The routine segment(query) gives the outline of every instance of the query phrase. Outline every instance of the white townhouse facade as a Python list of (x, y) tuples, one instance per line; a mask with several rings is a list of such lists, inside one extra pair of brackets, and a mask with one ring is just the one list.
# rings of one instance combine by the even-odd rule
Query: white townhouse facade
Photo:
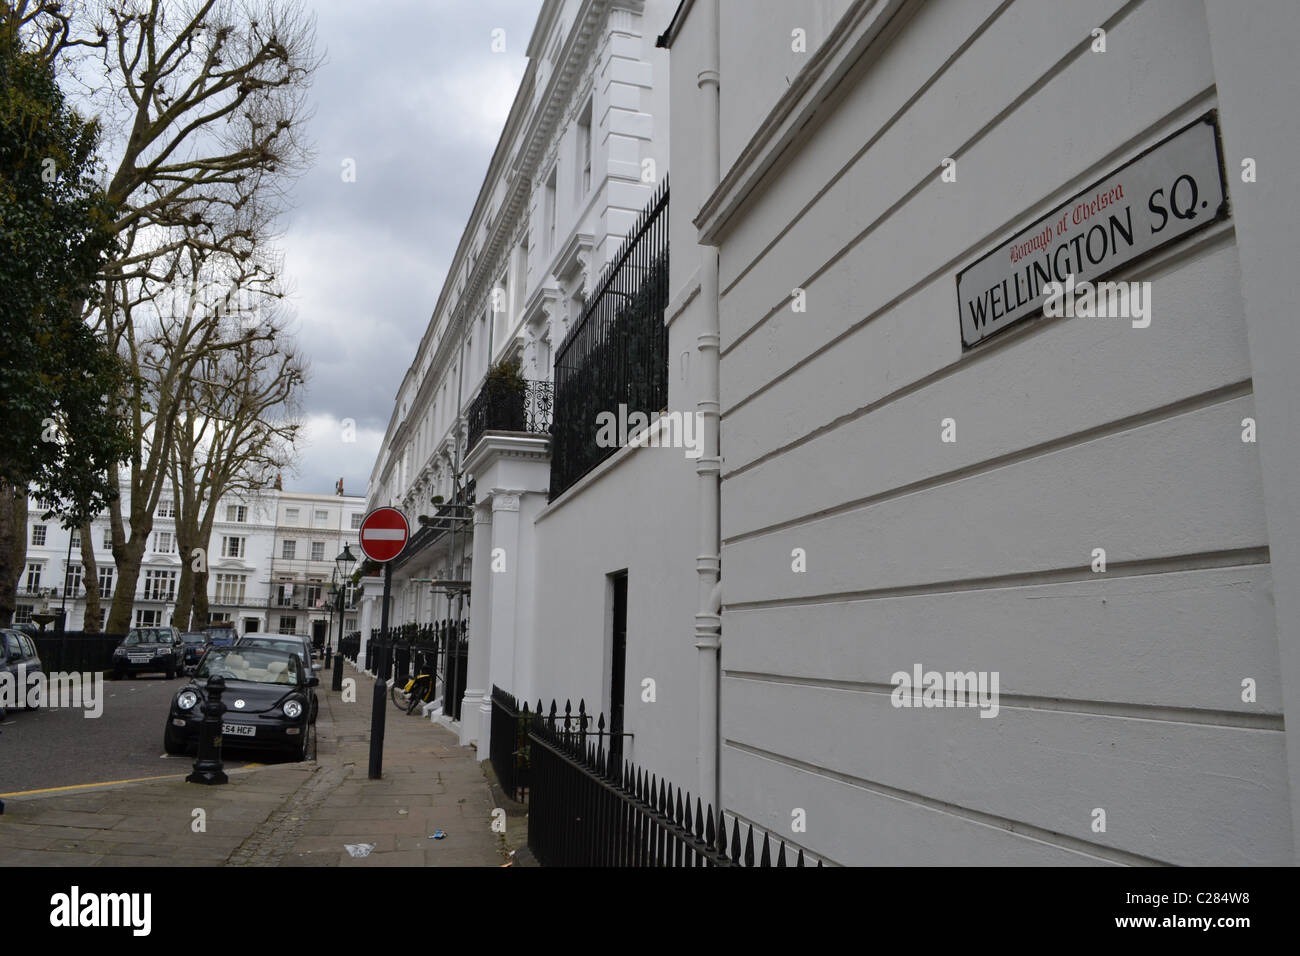
[[(551, 258), (529, 249), (519, 337), (497, 338), (485, 297), (505, 269), (507, 242), (485, 247), (493, 197), (509, 195), (508, 157), (530, 154), (518, 135), (549, 50), (579, 50), (584, 4), (546, 4), (531, 50), (537, 51), (434, 317), (399, 397), (368, 499), (421, 513), (429, 496), (472, 486), (473, 539), (446, 573), (471, 580), (472, 614), (461, 735), (487, 757), (493, 685), (529, 702), (566, 698), (618, 718), (624, 757), (831, 864), (1285, 864), (1300, 860), (1300, 737), (1285, 725), (1300, 709), (1300, 406), (1289, 366), (1300, 350), (1288, 292), (1297, 199), (1284, 173), (1300, 146), (1290, 115), (1300, 81), (1287, 67), (1300, 34), (1300, 6), (1280, 0), (1087, 0), (1063, 5), (1011, 0), (680, 0), (617, 36), (653, 79), (653, 152), (671, 152), (625, 230), (593, 263), (581, 309), (568, 310), (562, 278), (573, 235), (560, 233)], [(546, 434), (483, 413), (482, 370), (516, 349), (533, 375), (551, 365), (555, 408)], [(600, 413), (645, 413), (655, 439), (696, 421), (694, 456), (663, 440), (596, 450)], [(567, 324), (543, 343), (526, 319), (546, 301)], [(524, 228), (550, 237), (546, 189)], [(551, 180), (545, 163), (526, 167), (542, 187)], [(557, 48), (546, 24), (571, 24)]]
[[(365, 497), (284, 491), (274, 492), (275, 527), (272, 545), (262, 570), (268, 595), (258, 629), (276, 633), (307, 635), (324, 644), (337, 644), (338, 628), (336, 608), (329, 600), (331, 585), (337, 583), (336, 558), (348, 548), (358, 564), (363, 560), (357, 536), (365, 513)], [(345, 633), (356, 630), (359, 618), (355, 609), (354, 592), (349, 583), (343, 624)]]
[[(37, 501), (29, 501), (26, 565), (19, 581), (15, 622), (28, 621), (33, 613), (66, 609), (66, 627), (70, 630), (85, 629), (86, 588), (96, 586), (100, 597), (100, 629), (104, 626), (119, 579), (111, 550), (111, 531), (107, 511), (91, 522), (96, 564), (96, 581), (85, 580), (79, 529), (66, 530), (56, 518), (44, 520)], [(207, 553), (210, 619), (241, 622), (241, 632), (257, 619), (259, 630), (265, 623), (269, 591), (267, 573), (275, 532), (275, 492), (231, 494), (219, 502)], [(168, 484), (160, 496), (152, 530), (142, 559), (131, 620), (132, 626), (172, 625), (182, 561), (191, 559), (179, 554), (176, 533), (176, 498)], [(121, 486), (124, 513), (129, 504), (130, 488)]]
[[(435, 308), (396, 395), (395, 406), (367, 489), (367, 506), (391, 505), (403, 509), (412, 527), (412, 542), (394, 564), (391, 624), (470, 619), (470, 666), (464, 701), (473, 714), (462, 723), (462, 740), (478, 740), (487, 712), (491, 626), (513, 630), (532, 618), (535, 556), (530, 524), (547, 499), (547, 439), (556, 353), (579, 319), (600, 275), (661, 185), (667, 162), (666, 52), (656, 48), (654, 27), (671, 16), (671, 0), (545, 0), (529, 42), (527, 67)], [(483, 399), (485, 377), (491, 365), (516, 359), (527, 385), (525, 414), (505, 429), (514, 433), (486, 459), (467, 457), (484, 432), (495, 434), (504, 427)], [(380, 621), (377, 586), (367, 582), (361, 621), (363, 641)], [(499, 683), (524, 695), (550, 691), (504, 671)], [(491, 542), (497, 547), (502, 586), (491, 591), (477, 579), (492, 566)]]
[[(357, 533), (364, 507), (364, 498), (267, 490), (233, 493), (219, 501), (207, 550), (209, 620), (231, 620), (241, 633), (266, 630), (313, 635), (329, 624), (331, 609), (317, 603), (327, 595), (336, 557), (348, 543), (358, 558)], [(57, 519), (43, 520), (38, 503), (29, 501), (26, 560), (18, 585), (15, 622), (31, 621), (33, 613), (65, 611), (68, 630), (85, 629), (86, 587), (95, 586), (101, 598), (101, 630), (118, 583), (107, 512), (92, 522), (97, 574), (93, 583), (86, 580), (82, 565), (79, 530), (67, 531)], [(184, 625), (172, 620), (183, 561), (193, 561), (177, 551), (175, 497), (168, 485), (161, 494), (138, 580), (131, 620), (132, 626)], [(354, 608), (345, 614), (345, 631), (355, 630), (358, 622)], [(129, 487), (123, 486), (124, 509), (129, 501)]]
[[(719, 336), (721, 626), (718, 688), (702, 686), (702, 711), (717, 707), (721, 802), (731, 812), (793, 838), (831, 864), (1234, 865), (1300, 862), (1300, 557), (1300, 405), (1293, 368), (1300, 338), (1292, 315), (1297, 200), (1287, 175), (1300, 146), (1294, 111), (1300, 6), (1281, 0), (1082, 0), (1066, 4), (994, 0), (684, 0), (665, 39), (672, 55), (673, 295)], [(1097, 301), (1059, 299), (1076, 281), (1097, 283)], [(950, 676), (967, 674), (996, 695), (972, 698)], [(1107, 295), (1107, 315), (1096, 314), (1107, 280), (1130, 296)]]

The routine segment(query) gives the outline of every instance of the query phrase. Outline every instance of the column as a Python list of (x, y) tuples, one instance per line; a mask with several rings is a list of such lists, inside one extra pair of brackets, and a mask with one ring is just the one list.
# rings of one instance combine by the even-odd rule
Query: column
[(462, 702), (460, 744), (477, 743), (479, 760), (487, 759), (489, 755), (488, 744), (490, 733), (491, 703), (490, 659), (491, 653), (491, 607), (490, 554), (492, 546), (492, 504), (490, 498), (477, 504), (474, 511), (474, 525), (471, 593), (473, 597), (469, 628), (469, 659), (467, 667), (466, 688)]

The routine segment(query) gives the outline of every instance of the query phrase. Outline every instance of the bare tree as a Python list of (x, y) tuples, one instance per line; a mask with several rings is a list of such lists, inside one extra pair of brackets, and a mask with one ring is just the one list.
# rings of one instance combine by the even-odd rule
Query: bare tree
[[(108, 199), (120, 210), (114, 225), (122, 250), (103, 272), (103, 301), (87, 317), (109, 344), (130, 361), (137, 373), (123, 397), (136, 446), (124, 474), (131, 510), (124, 515), (120, 499), (109, 505), (112, 551), (118, 574), (107, 629), (124, 630), (129, 624), (142, 558), (164, 484), (189, 376), (219, 353), (270, 340), (273, 330), (231, 329), (221, 311), (194, 291), (211, 286), (213, 271), (227, 270), (226, 286), (246, 287), (275, 279), (263, 266), (288, 182), (311, 158), (301, 139), (305, 93), (319, 61), (315, 52), (314, 21), (298, 3), (281, 0), (196, 0), (164, 4), (159, 0), (105, 0), (93, 4), (8, 0), (6, 16), (20, 20), (32, 47), (82, 81), (99, 111), (114, 154), (106, 174)], [(97, 581), (93, 552), (82, 545), (85, 580)], [(177, 302), (177, 289), (189, 289), (189, 301)]]
[(265, 323), (265, 331), (278, 330), (278, 334), (247, 342), (238, 348), (211, 354), (197, 369), (184, 396), (171, 461), (171, 481), (177, 493), (177, 531), (182, 567), (173, 622), (188, 628), (191, 618), (202, 625), (209, 614), (208, 584), (212, 532), (221, 499), (232, 492), (253, 492), (270, 486), (274, 474), (294, 464), (294, 443), (301, 428), (299, 398), (308, 373), (305, 363), (299, 356), (277, 310), (272, 309)]

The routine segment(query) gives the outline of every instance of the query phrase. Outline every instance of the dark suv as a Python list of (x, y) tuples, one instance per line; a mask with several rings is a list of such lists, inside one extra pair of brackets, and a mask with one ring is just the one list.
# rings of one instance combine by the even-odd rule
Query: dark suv
[(185, 632), (181, 634), (184, 646), (183, 663), (186, 670), (193, 670), (197, 667), (206, 649), (207, 643), (207, 636), (200, 632)]
[(233, 624), (228, 622), (209, 624), (204, 630), (207, 640), (208, 646), (217, 647), (227, 647), (233, 645), (238, 638), (238, 634)]
[(120, 680), (128, 674), (147, 672), (163, 672), (169, 680), (184, 670), (184, 645), (179, 629), (172, 627), (146, 627), (132, 629), (113, 653), (112, 668), (114, 676)]
[[(0, 674), (10, 673), (16, 701), (20, 703), (25, 702), (27, 687), (21, 681), (23, 673), (27, 676), (27, 684), (30, 684), (31, 675), (42, 672), (42, 667), (34, 641), (28, 634), (15, 628), (0, 629)], [(0, 701), (0, 720), (4, 715), (3, 705)]]

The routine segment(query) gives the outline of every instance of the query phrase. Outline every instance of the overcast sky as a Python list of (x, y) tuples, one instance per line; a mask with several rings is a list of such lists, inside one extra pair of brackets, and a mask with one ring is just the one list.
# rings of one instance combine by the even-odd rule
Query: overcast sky
[[(395, 394), (429, 319), (525, 67), (525, 49), (542, 0), (387, 0), (359, 6), (354, 0), (310, 0), (318, 19), (318, 45), (328, 58), (316, 77), (313, 92), (315, 114), (307, 133), (317, 149), (317, 164), (297, 183), (294, 209), (285, 220), (285, 275), (298, 316), (300, 343), (313, 368), (305, 403), (308, 422), (298, 475), (285, 474), (285, 489), (330, 493), (341, 476), (348, 494), (362, 494), (392, 410)], [(492, 53), (492, 30), (505, 29), (506, 52)], [(342, 442), (342, 423), (356, 421), (356, 443)], [(356, 182), (343, 182), (344, 160), (355, 160)]]

